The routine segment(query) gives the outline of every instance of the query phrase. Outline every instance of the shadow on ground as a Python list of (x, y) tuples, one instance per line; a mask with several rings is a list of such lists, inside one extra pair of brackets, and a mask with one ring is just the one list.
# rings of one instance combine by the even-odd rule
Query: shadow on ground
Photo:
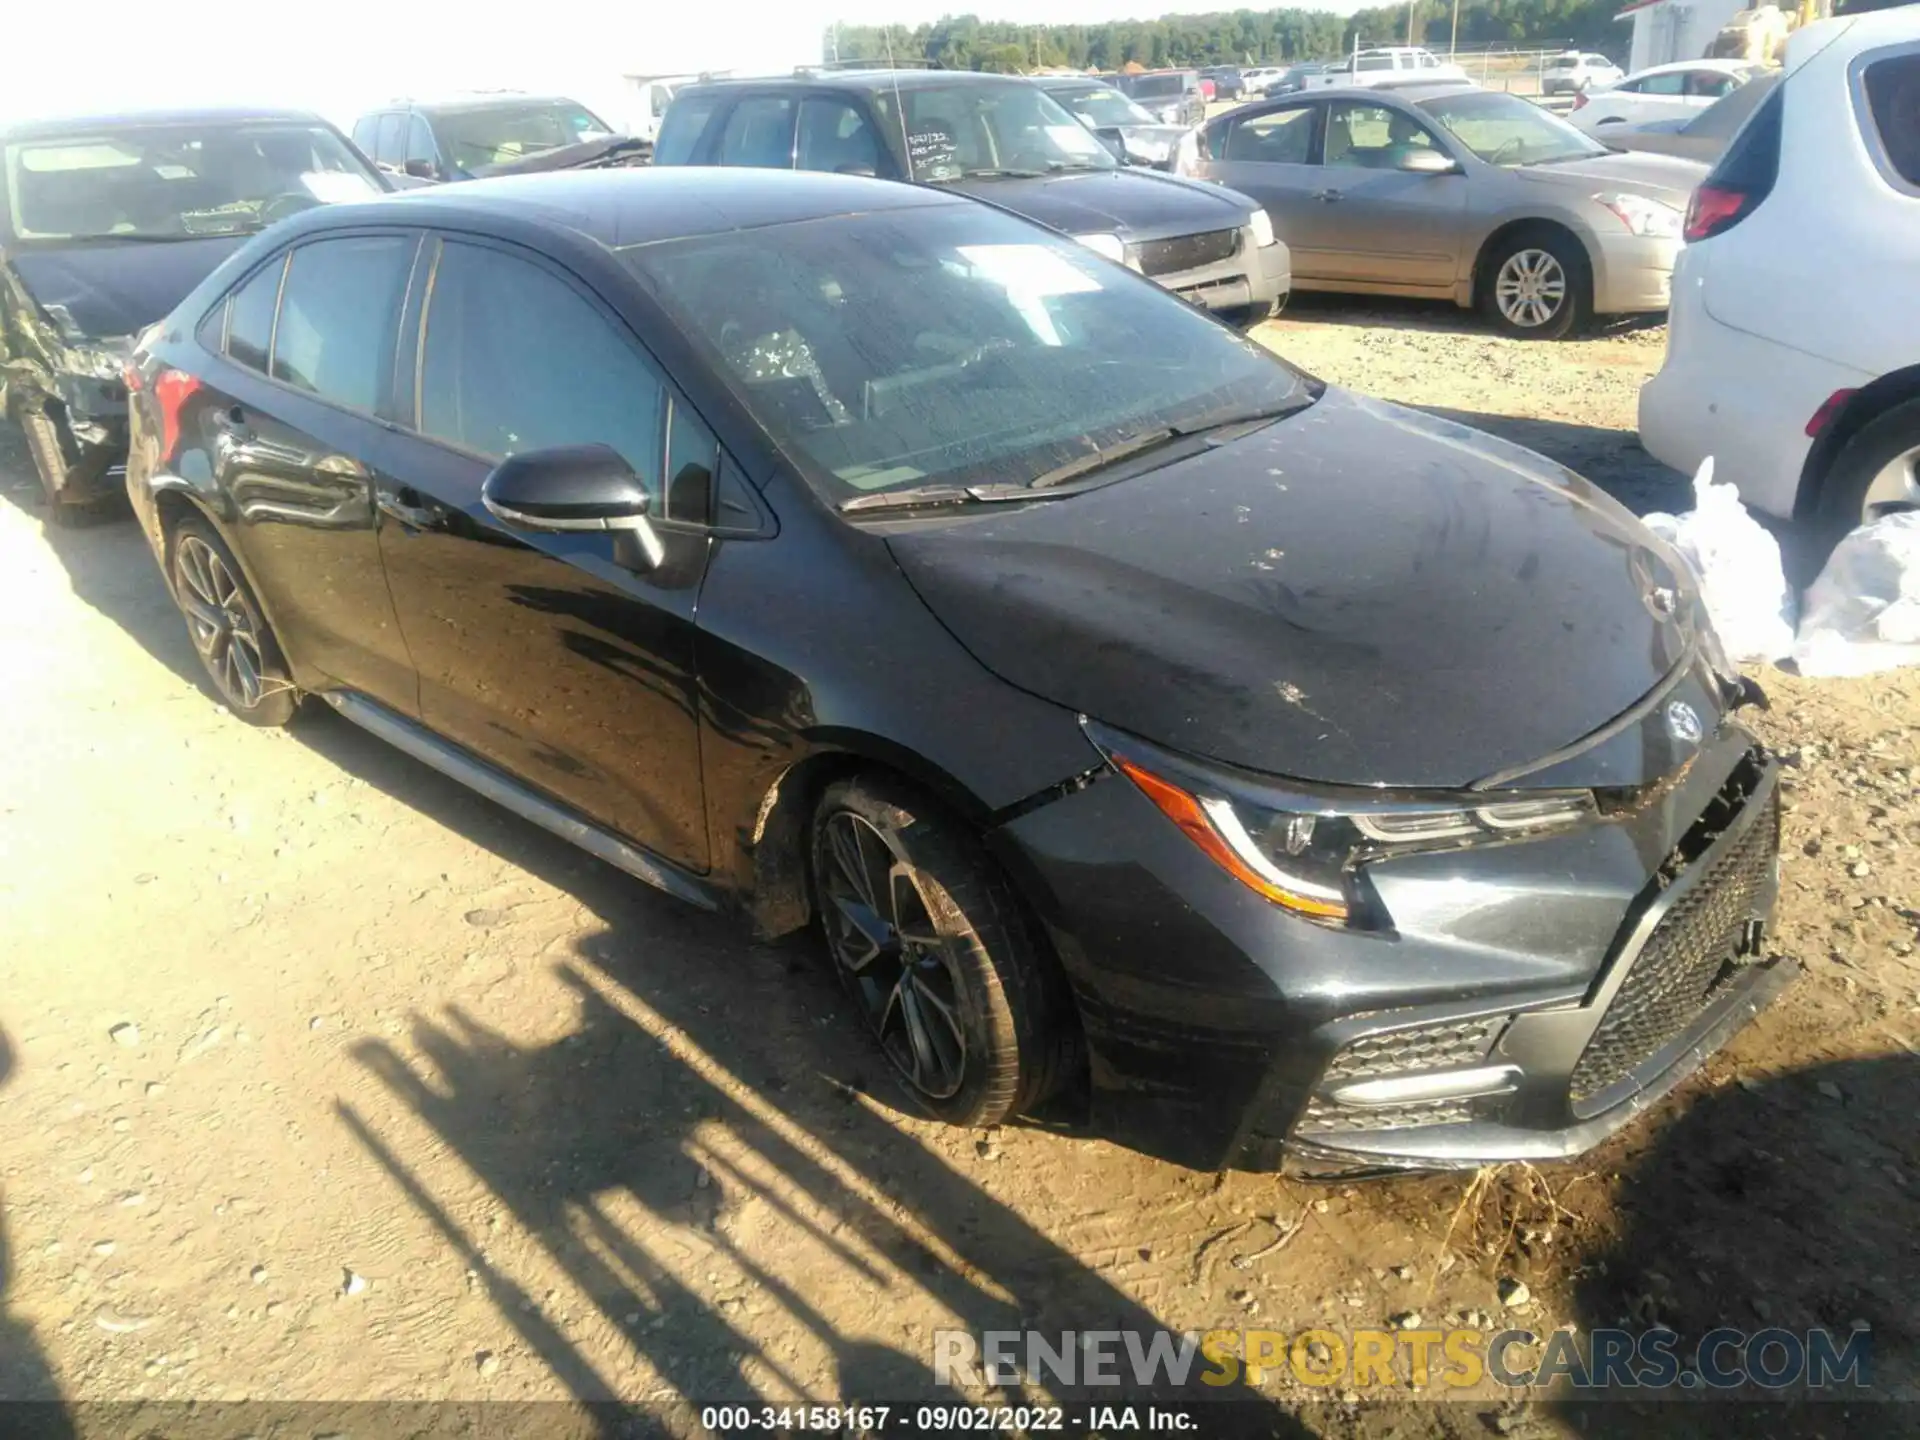
[[(73, 1434), (50, 1363), (29, 1326), (8, 1312), (7, 1300), (13, 1267), (4, 1203), (4, 1190), (0, 1188), (0, 1417), (0, 1429), (10, 1434), (29, 1435), (39, 1440), (61, 1440)], [(14, 1068), (14, 1049), (5, 1032), (0, 1029), (0, 1089), (5, 1089)]]
[[(1382, 329), (1491, 335), (1498, 334), (1478, 310), (1461, 308), (1450, 301), (1322, 292), (1295, 291), (1289, 298), (1283, 314), (1287, 321), (1335, 323), (1366, 326)], [(1661, 328), (1666, 324), (1665, 314), (1600, 316), (1580, 338), (1602, 338)], [(1551, 345), (1557, 341), (1525, 342)]]
[[(1870, 1329), (1867, 1354), (1873, 1400), (1861, 1402), (1854, 1386), (1784, 1387), (1765, 1410), (1723, 1400), (1636, 1405), (1615, 1399), (1557, 1410), (1577, 1435), (1599, 1440), (1629, 1440), (1653, 1432), (1742, 1440), (1752, 1435), (1914, 1435), (1920, 1383), (1920, 1189), (1920, 1058), (1899, 1052), (1883, 1057), (1832, 1063), (1700, 1092), (1685, 1111), (1650, 1129), (1624, 1168), (1611, 1237), (1587, 1256), (1576, 1299), (1581, 1328), (1666, 1326), (1682, 1337), (1679, 1353), (1720, 1326), (1756, 1333), (1775, 1327), (1799, 1337), (1824, 1326), (1843, 1350), (1856, 1326)], [(1776, 1347), (1764, 1364), (1782, 1366), (1787, 1351)], [(1768, 1392), (1749, 1387), (1732, 1393), (1750, 1401)], [(1743, 1353), (1736, 1346), (1718, 1353), (1731, 1366)]]

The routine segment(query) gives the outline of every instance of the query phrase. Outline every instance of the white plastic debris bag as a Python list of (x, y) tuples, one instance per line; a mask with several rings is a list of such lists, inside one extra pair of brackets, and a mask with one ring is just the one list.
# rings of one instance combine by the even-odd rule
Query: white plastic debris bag
[(1844, 537), (1807, 593), (1802, 621), (1792, 654), (1798, 670), (1808, 676), (1855, 676), (1906, 665), (1920, 665), (1920, 512), (1902, 512), (1860, 526)]
[(1694, 477), (1695, 509), (1679, 517), (1657, 512), (1642, 517), (1644, 523), (1674, 547), (1693, 569), (1714, 627), (1729, 658), (1735, 661), (1775, 660), (1788, 655), (1794, 644), (1794, 604), (1785, 579), (1778, 542), (1743, 508), (1734, 485), (1713, 483), (1714, 460), (1709, 456)]

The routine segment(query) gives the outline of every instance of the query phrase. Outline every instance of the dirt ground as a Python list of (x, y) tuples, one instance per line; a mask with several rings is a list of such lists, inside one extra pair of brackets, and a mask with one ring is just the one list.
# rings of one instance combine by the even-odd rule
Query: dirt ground
[[(1329, 1187), (1186, 1172), (1093, 1139), (1024, 1128), (951, 1132), (907, 1114), (806, 940), (770, 946), (642, 888), (321, 711), (282, 734), (251, 731), (213, 705), (141, 538), (126, 518), (65, 532), (42, 527), (24, 458), (10, 432), (0, 446), (0, 1320), (0, 1397), (65, 1399), (895, 1399), (926, 1396), (935, 1329), (1520, 1324), (1536, 1331), (1658, 1319), (1695, 1335), (1715, 1325), (1872, 1327), (1877, 1383), (1912, 1383), (1920, 1287), (1920, 956), (1920, 673), (1819, 684), (1767, 671), (1773, 710), (1753, 720), (1791, 764), (1778, 949), (1803, 971), (1786, 996), (1671, 1098), (1594, 1156), (1555, 1168)], [(1643, 510), (1686, 497), (1633, 442), (1634, 391), (1661, 358), (1657, 327), (1557, 345), (1506, 343), (1441, 307), (1302, 303), (1261, 336), (1325, 379), (1479, 423), (1577, 466)], [(1289, 1387), (1273, 1376), (1271, 1433), (1523, 1434), (1779, 1433), (1788, 1423), (1715, 1406), (1651, 1416), (1621, 1404), (1419, 1406)], [(1895, 1434), (1908, 1415), (1808, 1406), (1821, 1433)], [(1500, 1285), (1516, 1279), (1531, 1298), (1503, 1307)]]

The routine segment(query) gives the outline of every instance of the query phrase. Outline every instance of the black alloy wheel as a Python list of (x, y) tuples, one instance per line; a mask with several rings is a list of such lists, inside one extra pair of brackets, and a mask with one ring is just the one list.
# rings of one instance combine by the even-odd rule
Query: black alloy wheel
[(229, 551), (206, 522), (194, 517), (182, 520), (172, 536), (172, 569), (175, 595), (196, 650), (220, 698), (241, 720), (263, 727), (283, 726), (292, 717), (298, 698), (278, 646)]
[(994, 1126), (1052, 1094), (1075, 1053), (1062, 980), (1003, 876), (971, 837), (899, 786), (861, 777), (831, 785), (816, 812), (812, 840), (813, 877), (818, 909), (836, 970), (885, 1056), (920, 1104), (938, 1118), (961, 1125)]

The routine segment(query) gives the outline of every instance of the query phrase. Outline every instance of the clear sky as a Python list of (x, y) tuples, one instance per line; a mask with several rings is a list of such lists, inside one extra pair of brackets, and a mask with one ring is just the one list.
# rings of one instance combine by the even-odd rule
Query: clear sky
[[(198, 0), (184, 8), (138, 0), (4, 0), (6, 68), (0, 84), (0, 117), (170, 104), (279, 103), (311, 107), (344, 124), (365, 108), (396, 96), (491, 88), (559, 91), (610, 113), (622, 104), (622, 73), (669, 73), (717, 69), (765, 72), (819, 59), (819, 37), (830, 20), (911, 25), (953, 11), (1012, 16), (1034, 23), (1087, 22), (1226, 7), (1218, 0), (1149, 5), (1120, 0), (980, 0), (979, 4), (873, 0), (726, 0), (705, 7), (652, 0), (564, 0), (548, 5), (506, 4), (499, 0)], [(1352, 10), (1354, 0), (1338, 0), (1325, 8)]]

